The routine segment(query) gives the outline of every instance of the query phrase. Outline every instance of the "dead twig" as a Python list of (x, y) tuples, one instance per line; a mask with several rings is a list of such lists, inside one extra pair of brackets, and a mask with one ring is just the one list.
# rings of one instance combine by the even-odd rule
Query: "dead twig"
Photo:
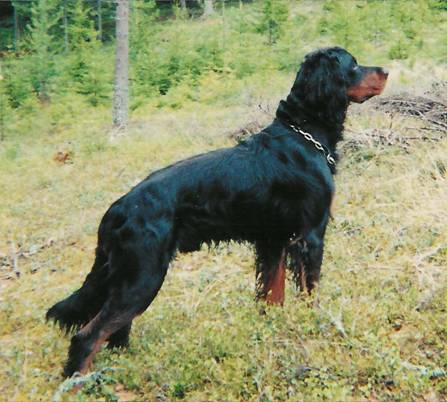
[(17, 278), (19, 278), (21, 273), (19, 268), (18, 261), (21, 251), (16, 247), (15, 242), (11, 240), (10, 243), (10, 256), (11, 264), (13, 272)]
[(417, 117), (424, 122), (426, 128), (439, 132), (447, 133), (447, 82), (442, 81), (433, 84), (431, 89), (422, 96), (415, 97), (414, 95), (405, 93), (389, 97), (379, 98), (376, 102), (376, 108), (387, 112), (394, 113), (396, 112), (405, 115)]
[[(430, 141), (435, 142), (439, 141), (443, 138), (439, 136), (429, 136), (425, 134), (419, 136), (415, 135), (409, 136), (403, 135), (398, 131), (391, 129), (369, 129), (354, 133), (353, 132), (352, 130), (347, 129), (346, 132), (354, 134), (348, 138), (341, 146), (342, 152), (348, 149), (357, 150), (363, 147), (390, 146), (397, 146), (407, 150), (414, 142), (425, 142)], [(413, 127), (410, 129), (419, 130), (419, 128)], [(438, 132), (440, 130), (434, 130)]]
[(8, 254), (0, 253), (0, 257), (1, 267), (11, 267), (13, 273), (18, 279), (21, 275), (21, 271), (19, 267), (19, 258), (29, 258), (34, 255), (51, 246), (55, 243), (55, 238), (49, 238), (45, 243), (38, 245), (31, 245), (26, 251), (21, 243), (17, 243), (13, 240), (10, 240), (10, 248)]
[(250, 122), (242, 127), (234, 131), (228, 133), (227, 135), (231, 138), (237, 141), (241, 141), (254, 134), (260, 131), (264, 126), (265, 125), (260, 122), (256, 120)]

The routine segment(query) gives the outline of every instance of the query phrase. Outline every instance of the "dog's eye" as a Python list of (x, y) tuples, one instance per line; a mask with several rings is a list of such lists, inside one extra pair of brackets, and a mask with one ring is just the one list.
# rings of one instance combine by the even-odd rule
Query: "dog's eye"
[(356, 74), (359, 68), (357, 65), (355, 66), (349, 70), (348, 75), (352, 77), (354, 77)]

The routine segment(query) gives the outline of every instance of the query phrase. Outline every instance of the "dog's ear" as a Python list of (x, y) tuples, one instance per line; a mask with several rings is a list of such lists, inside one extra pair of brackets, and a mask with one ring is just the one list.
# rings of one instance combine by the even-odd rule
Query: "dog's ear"
[(344, 121), (346, 109), (348, 102), (345, 72), (341, 65), (337, 56), (327, 51), (318, 51), (308, 55), (302, 64), (292, 89), (296, 97), (300, 99), (303, 106), (314, 114), (317, 114), (318, 118), (329, 123), (337, 124)]
[(341, 67), (337, 57), (328, 55), (323, 52), (315, 56), (311, 55), (306, 58), (299, 73), (299, 84), (302, 90), (302, 94), (309, 104), (313, 106), (317, 106), (322, 103), (326, 103), (331, 100), (334, 96), (338, 96), (345, 88), (345, 81)]

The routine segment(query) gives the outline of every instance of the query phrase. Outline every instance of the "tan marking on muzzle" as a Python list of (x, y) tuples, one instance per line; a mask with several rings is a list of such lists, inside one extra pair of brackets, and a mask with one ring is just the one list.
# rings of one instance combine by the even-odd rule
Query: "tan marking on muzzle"
[(373, 96), (380, 95), (384, 89), (387, 79), (387, 75), (376, 72), (373, 72), (368, 74), (356, 85), (348, 88), (347, 93), (348, 96), (351, 101), (358, 102), (360, 103), (368, 99)]

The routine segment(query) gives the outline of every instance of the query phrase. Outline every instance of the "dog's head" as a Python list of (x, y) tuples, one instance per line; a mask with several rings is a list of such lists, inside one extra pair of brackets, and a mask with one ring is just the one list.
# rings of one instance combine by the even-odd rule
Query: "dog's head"
[(339, 47), (332, 47), (317, 50), (307, 55), (304, 60), (298, 73), (290, 94), (285, 103), (289, 111), (303, 109), (307, 114), (316, 117), (320, 122), (339, 125), (343, 123), (349, 102), (361, 103), (370, 98), (381, 93), (385, 86), (389, 71), (380, 67), (369, 67), (359, 65), (354, 57), (347, 51)]
[(339, 47), (332, 47), (318, 50), (307, 55), (298, 73), (296, 83), (304, 96), (311, 103), (323, 103), (335, 98), (342, 102), (350, 101), (361, 103), (370, 98), (381, 93), (385, 86), (388, 75), (388, 71), (381, 67), (372, 67), (359, 65), (354, 57), (347, 51)]

